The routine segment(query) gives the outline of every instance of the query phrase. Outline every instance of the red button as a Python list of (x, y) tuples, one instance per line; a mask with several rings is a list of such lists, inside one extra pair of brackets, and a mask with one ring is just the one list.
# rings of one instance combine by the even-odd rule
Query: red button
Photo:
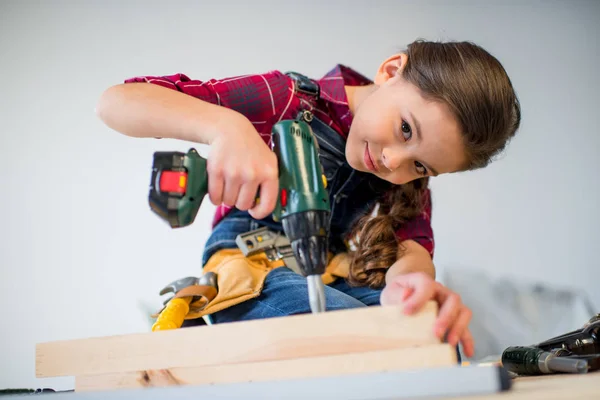
[(287, 191), (284, 189), (282, 189), (281, 192), (281, 197), (280, 195), (281, 201), (281, 205), (282, 207), (286, 207), (287, 203)]
[(159, 188), (161, 192), (166, 192), (185, 193), (187, 182), (187, 173), (178, 171), (163, 171), (160, 177)]

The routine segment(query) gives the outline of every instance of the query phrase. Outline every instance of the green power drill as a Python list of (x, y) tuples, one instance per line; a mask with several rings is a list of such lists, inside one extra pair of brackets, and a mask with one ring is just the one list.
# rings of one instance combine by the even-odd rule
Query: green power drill
[[(327, 265), (330, 204), (326, 189), (327, 183), (318, 156), (318, 143), (309, 124), (313, 114), (304, 111), (298, 119), (281, 121), (272, 127), (272, 150), (277, 154), (279, 175), (279, 191), (276, 206), (273, 212), (273, 219), (282, 223), (284, 232), (290, 242), (301, 273), (307, 278), (309, 301), (312, 312), (321, 312), (325, 310), (324, 286), (321, 277)], [(155, 152), (150, 186), (149, 199), (150, 208), (173, 228), (185, 227), (193, 223), (202, 202), (208, 191), (208, 177), (205, 159), (192, 148), (187, 153), (177, 152)]]

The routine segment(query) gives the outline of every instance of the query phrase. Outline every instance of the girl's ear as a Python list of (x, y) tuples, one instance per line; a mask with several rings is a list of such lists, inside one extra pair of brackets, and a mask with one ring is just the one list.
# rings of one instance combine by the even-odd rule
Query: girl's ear
[(405, 66), (408, 59), (407, 55), (404, 53), (400, 53), (391, 56), (384, 61), (379, 67), (376, 75), (374, 81), (375, 84), (379, 86), (383, 84), (389, 80), (394, 78), (398, 79), (401, 75), (401, 73)]

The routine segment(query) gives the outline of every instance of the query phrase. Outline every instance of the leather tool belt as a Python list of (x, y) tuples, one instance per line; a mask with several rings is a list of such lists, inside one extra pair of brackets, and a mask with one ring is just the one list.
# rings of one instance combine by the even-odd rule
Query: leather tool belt
[[(208, 274), (216, 276), (211, 284), (194, 284), (180, 290), (167, 300), (165, 304), (173, 298), (179, 298), (192, 297), (185, 320), (203, 317), (259, 296), (261, 292), (267, 275), (273, 268), (287, 267), (299, 273), (299, 269), (289, 241), (285, 235), (265, 227), (239, 235), (236, 239), (237, 249), (223, 249), (217, 252), (211, 257), (203, 268), (204, 277)], [(329, 284), (339, 278), (348, 277), (349, 259), (348, 253), (341, 253), (334, 256), (329, 253), (329, 260), (325, 274), (321, 275), (325, 284)], [(162, 310), (152, 316), (157, 317)], [(204, 281), (201, 276), (197, 282)]]

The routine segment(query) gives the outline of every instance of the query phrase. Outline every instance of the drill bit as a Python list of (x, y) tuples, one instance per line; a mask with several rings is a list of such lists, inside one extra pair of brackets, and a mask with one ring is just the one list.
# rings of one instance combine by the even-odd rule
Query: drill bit
[(548, 358), (547, 364), (550, 370), (555, 372), (576, 373), (584, 373), (588, 372), (588, 364), (586, 360), (582, 360), (570, 359), (566, 357), (557, 357), (553, 356)]
[(328, 246), (329, 212), (309, 210), (290, 214), (282, 220), (283, 229), (290, 242), (301, 275), (307, 278), (309, 304), (313, 313), (325, 311), (325, 292), (322, 277), (326, 270), (328, 262)]
[(324, 285), (320, 275), (307, 275), (307, 281), (309, 302), (312, 313), (325, 312), (325, 300)]

